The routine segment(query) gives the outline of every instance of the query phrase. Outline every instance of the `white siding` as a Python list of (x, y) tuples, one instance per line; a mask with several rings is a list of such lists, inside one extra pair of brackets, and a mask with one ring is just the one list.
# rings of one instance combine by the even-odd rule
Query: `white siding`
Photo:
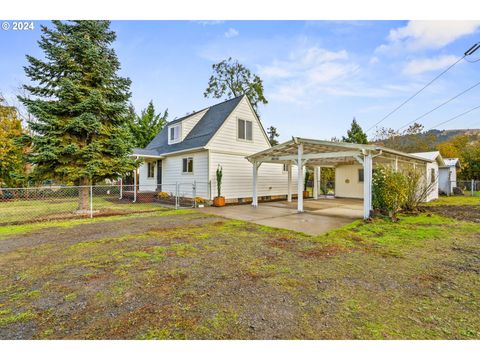
[[(157, 186), (157, 164), (156, 160), (151, 159), (153, 160), (145, 160), (143, 164), (139, 167), (139, 191), (155, 191)], [(155, 166), (154, 167), (154, 177), (152, 178), (148, 178), (148, 168), (147, 163), (150, 162), (154, 162)]]
[(336, 167), (335, 172), (335, 196), (341, 197), (354, 198), (363, 198), (363, 182), (359, 182), (358, 170), (363, 168), (363, 166), (359, 164), (353, 165), (343, 165)]
[[(192, 185), (194, 181), (197, 183), (197, 191), (196, 195), (204, 198), (208, 197), (207, 175), (208, 167), (208, 156), (206, 151), (201, 152), (187, 153), (180, 155), (166, 157), (162, 162), (162, 191), (171, 193), (175, 193), (175, 189), (176, 183), (179, 183), (179, 192), (181, 196), (192, 197)], [(187, 157), (193, 157), (193, 174), (182, 174), (182, 166), (183, 158)]]
[[(237, 155), (212, 152), (210, 154), (210, 176), (212, 191), (212, 198), (217, 195), (216, 184), (216, 171), (219, 164), (222, 166), (223, 173), (221, 195), (227, 199), (248, 198), (252, 198), (253, 180), (253, 165), (241, 155)], [(270, 196), (287, 195), (288, 191), (288, 173), (283, 171), (283, 164), (271, 164), (265, 163), (260, 166), (258, 180), (258, 196)], [(292, 166), (292, 194), (297, 194), (297, 170), (296, 166)]]
[(438, 188), (439, 190), (438, 183), (438, 173), (439, 169), (438, 165), (435, 161), (434, 163), (427, 163), (426, 168), (427, 169), (426, 178), (429, 186), (432, 180), (431, 169), (435, 169), (435, 179), (434, 177), (435, 184), (434, 186), (428, 195), (426, 200), (427, 202), (438, 198)]
[[(246, 98), (243, 98), (221, 127), (207, 145), (208, 148), (214, 151), (232, 151), (247, 156), (263, 150), (268, 149), (270, 145)], [(237, 120), (239, 118), (243, 120), (252, 121), (252, 141), (238, 139), (237, 132)]]

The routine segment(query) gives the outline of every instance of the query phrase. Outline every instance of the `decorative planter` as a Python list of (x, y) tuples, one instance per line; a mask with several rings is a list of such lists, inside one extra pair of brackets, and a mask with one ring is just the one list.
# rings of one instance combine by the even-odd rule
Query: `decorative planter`
[(225, 206), (225, 199), (222, 195), (221, 197), (215, 197), (213, 201), (213, 205), (217, 207), (220, 207)]
[(308, 198), (309, 196), (309, 192), (307, 191), (303, 191), (303, 198)]

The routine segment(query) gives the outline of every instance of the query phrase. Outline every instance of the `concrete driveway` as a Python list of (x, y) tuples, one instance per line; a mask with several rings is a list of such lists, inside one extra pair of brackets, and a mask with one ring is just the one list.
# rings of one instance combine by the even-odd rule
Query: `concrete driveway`
[(352, 222), (363, 217), (363, 200), (352, 199), (322, 198), (324, 199), (314, 200), (310, 199), (304, 200), (304, 213), (297, 213), (296, 208), (297, 205), (295, 201), (290, 203), (286, 201), (260, 203), (258, 207), (254, 208), (250, 205), (233, 205), (219, 208), (215, 207), (209, 207), (198, 209), (199, 211), (228, 218), (249, 221), (257, 224), (303, 232), (312, 235), (318, 235)]

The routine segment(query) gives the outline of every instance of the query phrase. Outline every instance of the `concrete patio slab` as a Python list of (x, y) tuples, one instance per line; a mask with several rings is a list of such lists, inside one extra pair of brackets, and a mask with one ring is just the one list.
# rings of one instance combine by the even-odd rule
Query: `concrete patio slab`
[(305, 207), (306, 211), (303, 213), (297, 213), (296, 208), (296, 202), (289, 203), (285, 201), (265, 203), (261, 203), (256, 209), (250, 205), (235, 205), (218, 208), (214, 207), (209, 207), (198, 209), (198, 211), (234, 219), (247, 221), (262, 225), (302, 232), (312, 235), (316, 235), (324, 233), (352, 222), (354, 220), (362, 217), (363, 213), (362, 200), (342, 199), (324, 199), (314, 200), (310, 199), (305, 201)]

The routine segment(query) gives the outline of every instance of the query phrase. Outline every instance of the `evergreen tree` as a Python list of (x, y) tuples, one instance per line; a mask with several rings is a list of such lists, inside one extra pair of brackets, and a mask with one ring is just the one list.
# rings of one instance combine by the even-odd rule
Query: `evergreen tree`
[(134, 147), (145, 148), (163, 128), (167, 124), (168, 110), (166, 110), (162, 113), (155, 114), (155, 108), (152, 101), (150, 101), (146, 109), (142, 110), (140, 115), (136, 115), (133, 108), (130, 109), (131, 114), (128, 126), (133, 137)]
[(342, 137), (342, 141), (345, 142), (362, 144), (366, 144), (368, 143), (367, 136), (360, 126), (357, 122), (355, 118), (354, 117), (352, 122), (350, 130), (347, 131), (347, 137)]
[(269, 141), (272, 146), (274, 146), (278, 144), (278, 140), (275, 139), (280, 136), (279, 135), (279, 134), (276, 128), (277, 127), (271, 126), (267, 129), (268, 138), (269, 136)]
[(263, 82), (258, 75), (252, 74), (250, 70), (236, 60), (232, 60), (231, 57), (216, 64), (212, 65), (213, 73), (209, 80), (208, 86), (204, 93), (205, 97), (211, 96), (214, 98), (221, 98), (224, 96), (229, 99), (245, 94), (248, 98), (257, 113), (259, 103), (267, 104), (268, 102), (263, 93)]
[(116, 39), (115, 33), (109, 29), (110, 21), (53, 21), (53, 28), (41, 27), (42, 37), (38, 43), (44, 54), (44, 60), (27, 55), (29, 65), (24, 68), (33, 85), (22, 86), (31, 96), (19, 96), (20, 100), (37, 120), (30, 121), (32, 150), (30, 160), (34, 165), (34, 173), (38, 178), (51, 179), (83, 186), (80, 191), (78, 210), (85, 211), (88, 207), (89, 188), (85, 187), (97, 181), (115, 178), (134, 169), (134, 161), (129, 156), (133, 142), (127, 127), (130, 79), (119, 76), (120, 63), (111, 45)]

